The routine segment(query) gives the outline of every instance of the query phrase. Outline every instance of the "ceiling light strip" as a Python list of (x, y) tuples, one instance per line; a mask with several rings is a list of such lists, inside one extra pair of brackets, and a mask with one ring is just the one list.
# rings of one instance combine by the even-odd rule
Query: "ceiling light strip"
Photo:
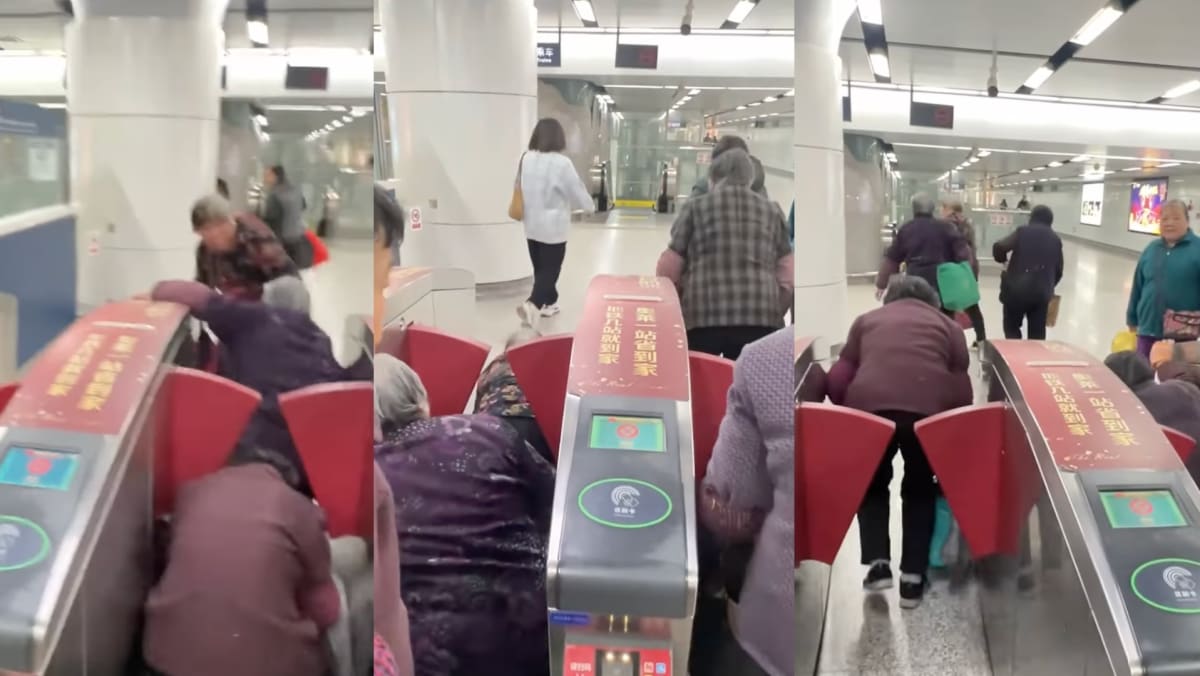
[(741, 25), (752, 11), (757, 7), (759, 0), (738, 0), (728, 16), (719, 28), (727, 30), (736, 29)]
[(859, 9), (860, 22), (869, 64), (876, 83), (891, 83), (891, 78), (889, 52), (885, 29), (882, 23), (881, 10), (876, 11), (879, 2), (875, 2), (875, 8), (871, 8), (871, 3), (865, 3), (859, 2)]
[(578, 18), (585, 27), (592, 28), (600, 27), (592, 0), (572, 0), (572, 5)]
[(1046, 63), (1038, 68), (1016, 91), (1017, 94), (1027, 95), (1039, 88), (1056, 72), (1073, 58), (1081, 50), (1093, 42), (1136, 4), (1139, 0), (1112, 0), (1093, 15), (1078, 31), (1053, 54), (1049, 57)]

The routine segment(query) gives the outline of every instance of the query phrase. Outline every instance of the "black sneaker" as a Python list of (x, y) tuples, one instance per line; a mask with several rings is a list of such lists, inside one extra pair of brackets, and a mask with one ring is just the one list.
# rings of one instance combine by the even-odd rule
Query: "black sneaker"
[(872, 565), (863, 581), (863, 588), (867, 591), (881, 591), (893, 588), (893, 575), (888, 563), (880, 562)]
[(900, 606), (904, 609), (916, 609), (921, 603), (928, 586), (928, 579), (924, 577), (920, 582), (913, 582), (901, 581), (900, 586)]

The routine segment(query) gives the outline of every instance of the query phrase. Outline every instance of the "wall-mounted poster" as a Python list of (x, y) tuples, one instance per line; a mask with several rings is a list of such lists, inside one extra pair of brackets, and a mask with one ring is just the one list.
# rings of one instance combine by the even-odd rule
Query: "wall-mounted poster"
[(1102, 214), (1104, 195), (1104, 183), (1092, 183), (1082, 185), (1082, 195), (1080, 223), (1099, 227), (1102, 223)]
[(1156, 178), (1133, 183), (1131, 187), (1131, 198), (1128, 231), (1156, 235), (1160, 235), (1160, 223), (1162, 207), (1167, 200), (1168, 178)]

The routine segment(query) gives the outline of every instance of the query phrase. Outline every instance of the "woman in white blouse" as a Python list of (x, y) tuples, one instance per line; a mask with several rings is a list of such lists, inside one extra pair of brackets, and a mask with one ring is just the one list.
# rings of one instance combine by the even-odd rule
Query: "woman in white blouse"
[(576, 209), (591, 213), (595, 208), (593, 200), (570, 158), (565, 155), (566, 139), (564, 129), (556, 119), (546, 118), (538, 122), (531, 137), (527, 152), (521, 158), (520, 180), (524, 209), (523, 221), (534, 274), (534, 283), (531, 295), (517, 310), (526, 324), (533, 325), (538, 315), (549, 318), (560, 311), (556, 286), (564, 258), (572, 212)]

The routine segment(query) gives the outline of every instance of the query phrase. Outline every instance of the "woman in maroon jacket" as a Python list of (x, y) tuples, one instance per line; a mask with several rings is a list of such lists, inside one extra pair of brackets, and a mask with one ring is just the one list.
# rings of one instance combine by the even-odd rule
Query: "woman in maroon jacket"
[(847, 342), (829, 375), (829, 393), (831, 401), (889, 419), (896, 424), (895, 433), (869, 487), (858, 514), (863, 564), (870, 567), (863, 584), (868, 591), (888, 590), (893, 584), (889, 535), (889, 485), (892, 478), (892, 460), (898, 450), (906, 462), (901, 493), (903, 504), (903, 547), (900, 592), (902, 608), (915, 608), (922, 600), (927, 583), (928, 556), (933, 529), (938, 491), (930, 465), (914, 432), (914, 425), (925, 417), (972, 403), (972, 390), (968, 370), (970, 357), (962, 330), (940, 311), (940, 299), (929, 283), (921, 278), (909, 275), (891, 280), (882, 306), (859, 317), (851, 327)]

